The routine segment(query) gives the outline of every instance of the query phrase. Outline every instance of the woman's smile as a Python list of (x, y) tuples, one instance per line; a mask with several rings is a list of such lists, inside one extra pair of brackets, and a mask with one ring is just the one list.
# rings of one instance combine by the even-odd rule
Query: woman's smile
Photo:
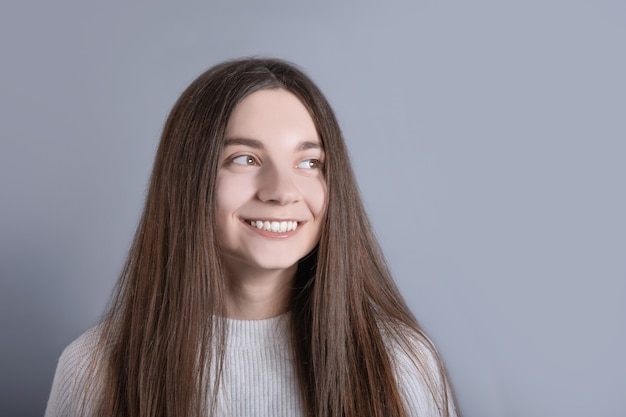
[(295, 231), (299, 225), (299, 221), (287, 220), (246, 220), (250, 225), (258, 230), (262, 230), (267, 232), (278, 233), (278, 232), (282, 233)]

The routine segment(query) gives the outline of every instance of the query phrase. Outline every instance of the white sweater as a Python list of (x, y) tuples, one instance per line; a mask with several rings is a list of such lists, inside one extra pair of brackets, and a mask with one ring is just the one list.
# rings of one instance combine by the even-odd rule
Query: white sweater
[[(227, 319), (228, 332), (227, 347), (217, 415), (228, 417), (290, 417), (302, 415), (302, 408), (293, 364), (288, 332), (289, 314), (264, 320), (248, 321)], [(93, 351), (97, 340), (97, 326), (83, 334), (65, 349), (59, 360), (46, 410), (45, 417), (79, 417), (80, 389), (84, 385)], [(397, 367), (398, 379), (404, 395), (405, 403), (411, 416), (441, 416), (428, 392), (424, 379), (408, 357), (396, 349), (394, 357)], [(417, 345), (418, 353), (435, 370), (434, 357), (425, 347)], [(451, 416), (455, 415), (453, 406), (449, 405)]]

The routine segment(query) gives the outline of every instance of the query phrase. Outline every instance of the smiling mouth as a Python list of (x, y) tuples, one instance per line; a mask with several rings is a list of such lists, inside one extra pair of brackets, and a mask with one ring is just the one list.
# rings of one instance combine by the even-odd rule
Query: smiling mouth
[(294, 231), (298, 228), (299, 222), (295, 221), (280, 221), (258, 220), (247, 220), (246, 222), (250, 224), (252, 227), (256, 227), (258, 229), (270, 232), (279, 233)]

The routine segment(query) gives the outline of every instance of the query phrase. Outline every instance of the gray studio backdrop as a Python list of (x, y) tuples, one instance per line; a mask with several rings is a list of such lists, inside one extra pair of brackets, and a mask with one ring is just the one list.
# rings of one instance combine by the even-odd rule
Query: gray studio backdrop
[(333, 104), (344, 129), (367, 208), (397, 281), (417, 317), (433, 338), (446, 361), (465, 417), (626, 416), (626, 39), (626, 9), (624, 1), (540, 0), (499, 1), (425, 0), (393, 2), (206, 1), (202, 2), (3, 1), (0, 12), (0, 246), (2, 353), (0, 416), (37, 416), (43, 413), (58, 356), (68, 343), (100, 319), (138, 222), (161, 125), (179, 93), (203, 70), (221, 60), (246, 55), (278, 56), (298, 63), (318, 82)]

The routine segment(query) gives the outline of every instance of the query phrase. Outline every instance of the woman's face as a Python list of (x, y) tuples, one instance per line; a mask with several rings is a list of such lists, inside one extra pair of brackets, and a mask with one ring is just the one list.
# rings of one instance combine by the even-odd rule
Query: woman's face
[(298, 261), (312, 250), (319, 240), (326, 207), (326, 186), (323, 173), (324, 152), (314, 123), (307, 110), (297, 97), (283, 89), (268, 89), (254, 92), (239, 103), (230, 117), (225, 134), (225, 143), (217, 179), (216, 210), (217, 233), (221, 254), (228, 273), (241, 277), (248, 274), (295, 269)]

